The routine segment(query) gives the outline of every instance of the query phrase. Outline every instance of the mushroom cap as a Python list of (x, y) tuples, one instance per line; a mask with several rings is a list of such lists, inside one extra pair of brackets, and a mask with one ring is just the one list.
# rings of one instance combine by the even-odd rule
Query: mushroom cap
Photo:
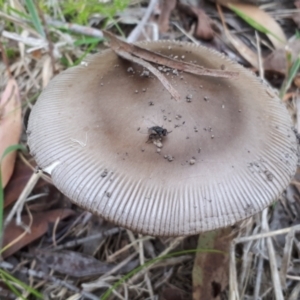
[[(296, 139), (289, 114), (273, 90), (260, 81), (255, 75), (219, 53), (201, 46), (173, 41), (139, 42), (139, 46), (206, 67), (239, 72), (239, 76), (233, 79), (199, 76), (163, 68), (162, 71), (181, 96), (181, 101), (176, 102), (155, 76), (140, 76), (144, 71), (142, 67), (118, 57), (113, 51), (109, 50), (91, 56), (81, 65), (69, 69), (54, 78), (40, 96), (31, 113), (28, 126), (28, 142), (31, 153), (42, 170), (51, 174), (54, 184), (77, 205), (108, 220), (137, 232), (159, 236), (170, 236), (189, 235), (231, 225), (260, 211), (278, 198), (290, 181), (295, 172), (297, 162)], [(158, 126), (168, 130), (167, 136), (163, 136), (160, 142), (149, 140), (149, 128)]]

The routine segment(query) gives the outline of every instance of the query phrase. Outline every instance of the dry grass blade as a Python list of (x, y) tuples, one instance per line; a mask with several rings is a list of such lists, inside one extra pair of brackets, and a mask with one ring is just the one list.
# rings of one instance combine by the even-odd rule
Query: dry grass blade
[(221, 7), (218, 4), (217, 7), (218, 11), (224, 30), (227, 38), (231, 43), (240, 55), (253, 66), (258, 69), (259, 68), (257, 55), (238, 38), (234, 35), (230, 33), (224, 20), (224, 18)]
[(262, 10), (258, 7), (251, 5), (240, 3), (234, 3), (234, 5), (229, 3), (228, 7), (246, 20), (251, 26), (260, 31), (265, 33), (271, 41), (275, 48), (281, 48), (287, 41), (284, 32), (280, 26), (269, 14)]
[(152, 74), (156, 76), (168, 91), (175, 100), (178, 101), (180, 100), (180, 95), (169, 82), (163, 74), (149, 63), (145, 61), (144, 60), (134, 56), (127, 52), (122, 50), (112, 48), (118, 55), (125, 59), (138, 64), (149, 70)]
[[(284, 300), (283, 296), (281, 284), (276, 259), (274, 246), (271, 238), (269, 236), (266, 240), (266, 241), (269, 257), (270, 266), (272, 279), (273, 282), (274, 292), (276, 300)], [(266, 232), (270, 231), (269, 230), (268, 219), (267, 221), (268, 208), (266, 208), (262, 213), (262, 229)]]
[(223, 78), (232, 78), (238, 76), (238, 72), (234, 72), (214, 69), (210, 69), (197, 65), (181, 61), (176, 60), (165, 56), (158, 53), (147, 50), (136, 45), (126, 43), (117, 38), (112, 34), (106, 31), (103, 31), (104, 35), (105, 36), (110, 39), (112, 49), (115, 51), (115, 49), (122, 50), (133, 55), (138, 57), (144, 60), (157, 64), (166, 66), (175, 69), (189, 73), (201, 76), (209, 76)]

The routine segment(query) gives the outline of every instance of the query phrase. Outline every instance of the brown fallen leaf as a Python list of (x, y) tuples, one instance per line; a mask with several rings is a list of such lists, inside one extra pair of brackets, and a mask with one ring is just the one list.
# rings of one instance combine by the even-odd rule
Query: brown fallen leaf
[[(10, 78), (3, 93), (1, 97), (0, 104), (0, 155), (1, 157), (7, 147), (19, 143), (22, 128), (21, 111), (21, 104), (18, 85), (14, 78)], [(16, 152), (11, 152), (4, 158), (1, 165), (2, 177), (2, 185), (4, 188), (7, 184), (13, 172), (16, 156)]]
[(161, 299), (164, 300), (182, 300), (186, 299), (187, 295), (184, 295), (183, 291), (180, 290), (180, 289), (173, 287), (168, 287), (163, 290), (161, 294)]
[(197, 38), (205, 40), (209, 40), (213, 39), (214, 36), (214, 32), (211, 25), (212, 21), (208, 15), (206, 14), (204, 10), (195, 6), (192, 6), (181, 3), (178, 3), (178, 10), (186, 15), (196, 18), (197, 18), (197, 25), (194, 32), (194, 36)]
[[(49, 223), (54, 223), (58, 218), (63, 219), (76, 213), (70, 209), (57, 209), (49, 211), (37, 213), (32, 215), (33, 220), (31, 227), (31, 233), (24, 233), (24, 229), (21, 227), (16, 225), (15, 220), (12, 220), (7, 226), (4, 231), (3, 244), (3, 250), (9, 245), (11, 246), (2, 253), (3, 259), (13, 254), (19, 250), (33, 241), (37, 239), (46, 233), (48, 229)], [(23, 216), (22, 221), (25, 225), (29, 226), (30, 222), (29, 216)], [(13, 242), (22, 235), (23, 235), (20, 239), (13, 243)]]
[(180, 94), (173, 87), (162, 73), (157, 69), (151, 65), (151, 64), (144, 60), (135, 56), (134, 56), (127, 52), (120, 49), (115, 49), (112, 47), (113, 50), (120, 56), (125, 59), (140, 65), (147, 69), (154, 75), (158, 78), (163, 85), (169, 92), (173, 98), (177, 101), (181, 100), (180, 99)]
[(287, 43), (287, 40), (284, 32), (279, 24), (269, 14), (258, 7), (253, 5), (241, 3), (232, 3), (228, 2), (226, 6), (231, 9), (233, 6), (242, 12), (257, 23), (261, 25), (266, 28), (269, 32), (272, 32), (266, 34), (276, 49), (280, 48)]
[[(299, 29), (300, 27), (300, 12), (295, 12), (292, 16), (292, 18), (297, 25)], [(298, 0), (294, 2), (295, 7), (298, 9), (300, 9), (300, 0)]]
[(232, 72), (220, 70), (203, 68), (203, 67), (197, 65), (176, 60), (152, 51), (145, 49), (133, 44), (130, 44), (119, 39), (111, 33), (107, 31), (103, 31), (104, 36), (110, 39), (110, 47), (116, 54), (125, 59), (140, 65), (149, 70), (152, 74), (156, 76), (171, 95), (176, 101), (180, 100), (180, 94), (176, 91), (163, 74), (160, 73), (156, 68), (152, 66), (149, 62), (155, 63), (155, 64), (167, 66), (174, 69), (183, 71), (198, 75), (205, 75), (209, 76), (230, 78), (238, 75), (238, 72)]
[(267, 70), (274, 71), (285, 75), (288, 67), (287, 60), (287, 52), (290, 52), (293, 61), (296, 59), (300, 52), (300, 40), (296, 39), (296, 40), (289, 42), (286, 46), (275, 50), (264, 59), (264, 69)]
[(224, 78), (233, 78), (238, 76), (238, 72), (226, 71), (222, 70), (205, 68), (201, 66), (194, 64), (177, 60), (149, 50), (143, 48), (133, 44), (129, 44), (119, 39), (112, 34), (106, 31), (103, 31), (104, 35), (110, 39), (111, 44), (111, 48), (115, 51), (119, 51), (121, 50), (133, 55), (142, 59), (156, 64), (166, 66), (178, 70), (197, 75), (202, 76), (208, 76)]
[[(15, 165), (13, 173), (7, 185), (4, 190), (4, 207), (6, 207), (18, 199), (19, 196), (26, 185), (32, 174), (32, 169), (24, 163), (21, 159), (17, 159)], [(47, 183), (43, 180), (39, 180), (38, 185), (37, 183), (36, 187), (40, 187)]]
[(297, 86), (297, 88), (300, 88), (300, 74), (297, 74), (295, 77), (293, 83), (294, 81), (295, 86)]
[(161, 4), (161, 11), (158, 22), (160, 31), (161, 32), (163, 33), (168, 31), (169, 29), (169, 22), (170, 16), (172, 12), (175, 8), (176, 6), (177, 0), (163, 0)]
[(232, 33), (230, 33), (225, 22), (223, 14), (220, 5), (217, 5), (218, 12), (220, 16), (224, 31), (227, 38), (241, 56), (254, 67), (257, 69), (259, 68), (258, 63), (258, 57), (256, 53), (255, 53), (247, 46), (235, 35)]
[[(102, 262), (91, 256), (76, 252), (67, 250), (62, 250), (58, 252), (54, 252), (42, 250), (35, 250), (35, 255), (38, 260), (45, 264), (50, 268), (60, 273), (72, 276), (78, 278), (89, 276), (103, 275), (104, 274), (111, 271), (116, 265), (111, 263)], [(118, 274), (127, 273), (133, 270), (139, 264), (138, 259), (129, 263), (120, 269), (118, 270)]]
[(229, 276), (228, 274), (229, 270), (229, 254), (230, 244), (233, 237), (231, 228), (227, 228), (200, 234), (197, 249), (212, 249), (221, 251), (225, 253), (198, 252), (195, 259), (192, 275), (193, 279), (193, 300), (221, 300), (221, 292), (224, 291), (228, 284)]

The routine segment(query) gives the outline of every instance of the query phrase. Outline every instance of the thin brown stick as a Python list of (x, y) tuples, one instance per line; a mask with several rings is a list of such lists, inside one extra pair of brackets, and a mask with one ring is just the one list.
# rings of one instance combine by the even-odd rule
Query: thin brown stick
[(132, 55), (153, 63), (166, 66), (175, 69), (189, 73), (202, 76), (208, 76), (224, 78), (232, 78), (238, 76), (238, 72), (227, 71), (214, 69), (205, 68), (201, 66), (181, 61), (176, 60), (163, 55), (140, 47), (136, 45), (127, 43), (119, 39), (111, 33), (104, 30), (103, 32), (104, 36), (110, 39), (111, 47), (115, 52), (115, 49), (122, 50)]
[(168, 91), (175, 100), (178, 101), (180, 100), (180, 94), (176, 91), (163, 74), (154, 67), (149, 63), (140, 58), (136, 57), (125, 51), (121, 50), (117, 50), (113, 49), (119, 56), (133, 62), (138, 64), (148, 69), (152, 74), (156, 76)]

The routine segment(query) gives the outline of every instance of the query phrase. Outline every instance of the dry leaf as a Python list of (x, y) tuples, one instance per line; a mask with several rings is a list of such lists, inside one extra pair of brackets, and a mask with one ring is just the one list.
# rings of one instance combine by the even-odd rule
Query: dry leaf
[(179, 2), (178, 7), (179, 11), (184, 13), (186, 15), (191, 16), (197, 18), (197, 25), (195, 29), (194, 36), (197, 38), (205, 40), (209, 40), (213, 39), (214, 35), (214, 32), (211, 26), (212, 22), (212, 20), (207, 15), (203, 9), (193, 6), (187, 5), (180, 3)]
[(36, 256), (41, 262), (45, 264), (50, 268), (60, 273), (68, 275), (79, 278), (81, 277), (101, 275), (106, 273), (112, 270), (116, 266), (113, 264), (105, 263), (98, 260), (91, 256), (76, 252), (72, 251), (64, 250), (58, 252), (54, 252), (41, 250), (36, 250), (35, 252)]
[(228, 284), (229, 274), (228, 276), (229, 266), (229, 254), (230, 244), (233, 237), (231, 234), (231, 228), (227, 228), (199, 234), (198, 249), (212, 249), (221, 251), (225, 253), (200, 252), (197, 253), (194, 263), (193, 274), (192, 272), (193, 280), (193, 300), (221, 300), (221, 292), (224, 291)]
[(162, 74), (154, 67), (148, 62), (151, 62), (159, 65), (163, 65), (174, 69), (183, 71), (198, 75), (204, 75), (218, 77), (224, 77), (226, 78), (236, 76), (239, 74), (237, 72), (233, 72), (213, 69), (204, 68), (198, 65), (184, 62), (176, 60), (152, 51), (145, 49), (133, 44), (130, 44), (119, 39), (109, 32), (103, 31), (104, 36), (110, 38), (110, 47), (116, 54), (125, 59), (140, 65), (149, 70), (152, 74), (156, 76), (171, 95), (175, 100), (180, 100), (180, 94), (176, 91), (163, 74)]
[(254, 67), (258, 70), (258, 58), (256, 53), (255, 53), (247, 46), (235, 35), (231, 33), (230, 33), (224, 20), (224, 17), (220, 6), (218, 4), (217, 7), (222, 23), (226, 37), (242, 57)]
[[(295, 12), (292, 16), (292, 18), (297, 25), (299, 29), (300, 27), (300, 12)], [(300, 0), (298, 0), (294, 2), (295, 7), (298, 9), (300, 9)]]
[[(31, 168), (25, 164), (22, 160), (18, 159), (17, 159), (13, 173), (11, 178), (4, 190), (4, 207), (6, 207), (12, 203), (17, 200), (22, 191), (25, 187), (33, 172)], [(34, 187), (40, 187), (47, 183), (43, 180), (39, 180), (37, 185)]]
[(259, 7), (252, 5), (240, 3), (229, 3), (226, 5), (229, 9), (231, 4), (236, 8), (252, 19), (257, 23), (261, 25), (270, 31), (273, 34), (267, 34), (268, 37), (276, 49), (277, 48), (281, 48), (284, 44), (288, 43), (284, 32), (279, 24), (267, 13), (259, 8)]
[[(14, 78), (10, 78), (3, 93), (1, 97), (0, 106), (0, 157), (4, 153), (5, 149), (11, 145), (18, 144), (20, 139), (22, 127), (21, 112), (21, 104), (18, 85)], [(2, 185), (4, 188), (7, 184), (13, 172), (16, 155), (16, 152), (12, 152), (5, 157), (3, 161), (1, 166), (2, 176)]]
[(297, 74), (295, 77), (293, 83), (294, 81), (295, 86), (297, 86), (297, 88), (300, 88), (300, 74)]
[(177, 60), (146, 49), (140, 47), (136, 45), (127, 43), (117, 38), (112, 34), (106, 31), (103, 31), (104, 35), (110, 39), (111, 43), (111, 48), (115, 51), (119, 51), (121, 50), (133, 55), (142, 59), (156, 64), (165, 66), (174, 69), (197, 75), (202, 76), (208, 76), (224, 78), (230, 78), (238, 76), (238, 72), (225, 71), (220, 69), (213, 69), (205, 68), (199, 65)]
[(287, 46), (275, 50), (269, 55), (264, 59), (264, 69), (267, 70), (274, 71), (282, 74), (286, 74), (287, 68), (287, 52), (290, 52), (292, 56), (292, 61), (294, 61), (298, 56), (300, 52), (300, 40), (297, 39), (293, 41), (288, 43)]
[(161, 300), (182, 300), (187, 299), (187, 295), (184, 295), (184, 292), (178, 288), (174, 287), (168, 287), (163, 290), (161, 294)]
[(167, 32), (169, 29), (169, 21), (171, 13), (175, 8), (176, 6), (177, 0), (163, 0), (162, 3), (161, 9), (161, 13), (158, 20), (160, 32)]
[[(72, 251), (64, 250), (58, 252), (54, 252), (41, 250), (36, 250), (35, 252), (36, 256), (41, 262), (45, 264), (50, 268), (60, 273), (68, 275), (79, 278), (89, 276), (99, 276), (111, 271), (116, 265), (111, 263), (102, 262), (91, 256), (76, 252)], [(126, 273), (129, 272), (138, 265), (139, 262), (136, 260), (119, 269), (118, 274)]]
[[(33, 220), (31, 228), (31, 232), (24, 234), (24, 230), (22, 227), (16, 225), (15, 220), (12, 220), (7, 226), (4, 231), (3, 244), (3, 249), (23, 234), (24, 236), (2, 253), (3, 259), (13, 254), (23, 247), (42, 236), (47, 232), (49, 223), (54, 223), (58, 218), (63, 219), (74, 214), (74, 211), (70, 209), (58, 209), (49, 211), (37, 213), (32, 215)], [(29, 216), (23, 216), (22, 221), (25, 225), (29, 226), (30, 222)]]

